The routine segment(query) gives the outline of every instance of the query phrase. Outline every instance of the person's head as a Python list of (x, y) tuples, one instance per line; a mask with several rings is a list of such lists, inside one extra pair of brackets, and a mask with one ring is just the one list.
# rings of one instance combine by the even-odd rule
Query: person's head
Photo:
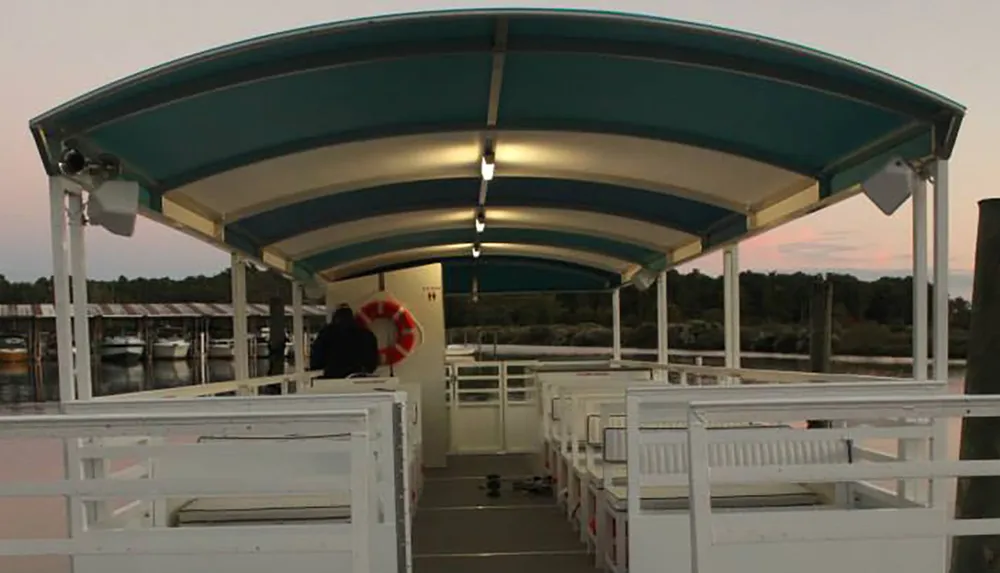
[(354, 313), (350, 306), (345, 303), (341, 303), (334, 312), (330, 322), (335, 325), (344, 325), (353, 323), (354, 319)]

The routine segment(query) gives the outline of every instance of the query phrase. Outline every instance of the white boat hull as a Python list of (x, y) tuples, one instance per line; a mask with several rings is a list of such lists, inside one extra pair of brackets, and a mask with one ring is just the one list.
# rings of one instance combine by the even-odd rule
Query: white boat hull
[(23, 362), (28, 360), (28, 350), (25, 348), (2, 348), (0, 351), (0, 363), (7, 362)]
[(265, 358), (269, 357), (270, 353), (270, 349), (269, 342), (257, 342), (255, 348), (256, 356), (260, 358)]
[(145, 350), (143, 346), (135, 345), (103, 345), (100, 350), (100, 355), (103, 360), (138, 360), (142, 358)]
[(164, 341), (154, 343), (152, 350), (154, 359), (173, 360), (178, 360), (187, 358), (191, 347), (191, 343), (186, 341)]
[(210, 359), (233, 360), (235, 355), (233, 342), (230, 340), (217, 340), (210, 343), (207, 350), (208, 358)]

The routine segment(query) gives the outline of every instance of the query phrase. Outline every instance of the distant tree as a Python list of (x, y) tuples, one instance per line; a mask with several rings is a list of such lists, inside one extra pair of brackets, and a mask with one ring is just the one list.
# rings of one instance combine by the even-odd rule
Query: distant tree
[[(606, 293), (482, 295), (477, 303), (466, 297), (448, 297), (444, 303), (448, 327), (496, 326), (505, 327), (554, 324), (571, 325), (593, 324), (611, 326), (611, 297)], [(841, 326), (868, 322), (906, 329), (912, 322), (912, 281), (910, 277), (896, 278), (884, 277), (874, 281), (863, 281), (851, 275), (832, 274), (827, 277), (834, 283), (835, 318)], [(808, 319), (808, 295), (814, 276), (803, 273), (784, 274), (745, 271), (740, 276), (741, 321), (744, 327), (774, 325), (804, 325)], [(109, 281), (88, 281), (88, 295), (93, 302), (118, 303), (229, 302), (231, 298), (230, 272), (226, 270), (209, 276), (201, 275), (181, 279), (120, 277)], [(708, 323), (722, 322), (723, 280), (694, 271), (686, 274), (669, 271), (667, 293), (670, 323), (701, 321)], [(633, 288), (624, 288), (621, 294), (622, 323), (626, 329), (635, 329), (636, 340), (645, 340), (649, 325), (656, 325), (657, 288), (640, 292)], [(14, 282), (0, 274), (0, 305), (52, 302), (52, 282), (49, 276), (31, 282)], [(290, 303), (290, 287), (286, 279), (274, 273), (247, 268), (247, 297), (250, 302), (265, 303), (274, 295)], [(950, 322), (957, 329), (968, 329), (971, 311), (970, 302), (957, 297), (950, 303)], [(771, 336), (788, 338), (786, 345), (798, 345), (798, 330), (775, 332)], [(593, 341), (604, 338), (603, 334), (592, 333), (581, 337)], [(536, 333), (523, 336), (537, 338), (542, 334)]]

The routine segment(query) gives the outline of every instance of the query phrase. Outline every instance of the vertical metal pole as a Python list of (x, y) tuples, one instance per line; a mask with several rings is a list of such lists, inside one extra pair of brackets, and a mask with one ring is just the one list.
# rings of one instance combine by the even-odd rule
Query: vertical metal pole
[[(657, 282), (657, 317), (658, 339), (658, 364), (663, 365), (668, 364), (668, 311), (667, 288), (667, 271), (660, 271)], [(657, 370), (657, 379), (668, 380), (667, 371), (662, 367)]]
[(245, 264), (243, 256), (233, 252), (231, 260), (231, 283), (233, 311), (234, 355), (234, 371), (236, 380), (244, 380), (250, 377), (249, 370), (249, 359), (246, 292), (245, 279)]
[(926, 380), (928, 375), (928, 351), (927, 347), (928, 333), (928, 305), (927, 296), (928, 274), (927, 207), (927, 189), (924, 181), (920, 180), (915, 187), (912, 200), (912, 227), (913, 285), (912, 334), (913, 362), (912, 377), (917, 380)]
[(622, 358), (621, 333), (621, 319), (620, 296), (620, 288), (617, 288), (612, 291), (612, 330), (613, 336), (612, 359), (619, 362)]
[(89, 322), (85, 239), (84, 212), (82, 192), (78, 190), (68, 193), (68, 216), (70, 260), (71, 266), (73, 322), (76, 352), (75, 367), (76, 394), (78, 400), (91, 400), (93, 395), (91, 371), (91, 347)]
[(731, 300), (732, 293), (731, 284), (731, 274), (729, 261), (730, 257), (730, 253), (728, 249), (724, 249), (722, 255), (723, 284), (724, 312), (724, 368), (731, 368), (732, 362), (731, 320), (732, 304)]
[(703, 569), (709, 569), (704, 564), (712, 544), (712, 522), (711, 491), (708, 448), (708, 432), (705, 422), (689, 403), (687, 417), (688, 482), (690, 503), (689, 512), (691, 573), (703, 573)]
[[(934, 247), (935, 251), (934, 274), (934, 376), (936, 380), (948, 381), (949, 347), (949, 320), (950, 316), (949, 297), (949, 171), (947, 160), (939, 160), (935, 163), (934, 176)], [(939, 418), (934, 421), (933, 439), (931, 447), (931, 460), (948, 459), (949, 443), (949, 419)], [(934, 507), (946, 509), (948, 515), (955, 515), (950, 506), (954, 498), (950, 499), (947, 479), (937, 479), (930, 482), (931, 502)], [(949, 552), (952, 544), (948, 544)]]
[(292, 335), (293, 351), (295, 359), (294, 368), (297, 390), (305, 384), (306, 362), (306, 347), (304, 335), (303, 292), (302, 285), (297, 281), (292, 281), (291, 285), (292, 291), (292, 308), (293, 318)]
[(75, 389), (73, 373), (73, 342), (72, 337), (69, 268), (66, 221), (66, 199), (65, 195), (66, 181), (61, 177), (50, 177), (50, 201), (51, 235), (53, 262), (53, 291), (56, 314), (56, 327), (58, 359), (60, 402), (67, 402), (75, 400)]
[(725, 343), (725, 367), (736, 369), (741, 368), (741, 351), (740, 346), (741, 340), (740, 331), (741, 327), (740, 314), (740, 278), (739, 255), (738, 246), (732, 246), (724, 249), (723, 256), (724, 287)]
[(948, 160), (939, 160), (935, 162), (934, 179), (934, 256), (933, 347), (934, 379), (947, 382), (949, 375), (949, 324), (950, 314), (949, 291), (949, 211)]

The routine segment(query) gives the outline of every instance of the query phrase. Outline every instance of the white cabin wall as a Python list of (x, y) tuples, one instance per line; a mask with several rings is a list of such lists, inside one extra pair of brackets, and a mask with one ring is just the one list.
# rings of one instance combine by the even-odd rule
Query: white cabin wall
[[(390, 272), (384, 275), (385, 296), (395, 299), (412, 313), (421, 327), (422, 339), (415, 351), (402, 362), (394, 367), (392, 374), (403, 383), (419, 383), (421, 387), (421, 404), (423, 427), (423, 454), (425, 467), (444, 467), (449, 443), (447, 406), (445, 400), (446, 385), (445, 372), (446, 338), (444, 316), (442, 268), (439, 263)], [(346, 302), (357, 312), (364, 303), (379, 298), (379, 280), (376, 275), (329, 284), (326, 301), (330, 313), (339, 305)], [(379, 376), (390, 376), (389, 367), (380, 367)]]

